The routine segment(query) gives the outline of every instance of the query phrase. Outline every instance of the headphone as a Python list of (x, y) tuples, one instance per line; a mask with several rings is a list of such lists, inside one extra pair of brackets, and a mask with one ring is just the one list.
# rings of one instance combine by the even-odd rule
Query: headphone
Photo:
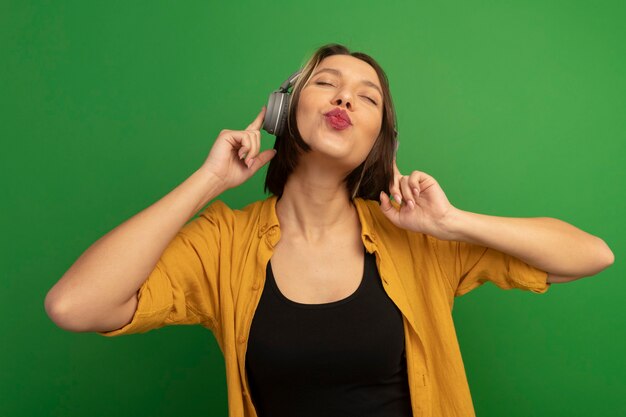
[[(288, 116), (288, 112), (291, 94), (288, 90), (292, 87), (295, 80), (300, 74), (302, 70), (298, 70), (282, 83), (278, 90), (274, 91), (270, 94), (262, 128), (269, 133), (273, 135), (278, 136), (282, 134), (286, 124)], [(398, 132), (394, 126), (394, 137), (397, 138)], [(397, 151), (399, 144), (398, 140), (396, 143), (396, 151)]]
[(273, 135), (278, 136), (282, 134), (285, 127), (288, 116), (289, 103), (291, 98), (291, 96), (288, 90), (293, 84), (295, 80), (300, 74), (302, 70), (298, 70), (282, 83), (278, 90), (273, 91), (270, 95), (263, 124), (263, 129)]

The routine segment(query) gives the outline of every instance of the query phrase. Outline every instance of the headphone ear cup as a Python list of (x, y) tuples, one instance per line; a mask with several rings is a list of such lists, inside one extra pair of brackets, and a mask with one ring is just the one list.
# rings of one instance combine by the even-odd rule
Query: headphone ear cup
[(278, 116), (276, 105), (277, 102), (280, 102), (280, 98), (277, 99), (277, 95), (282, 93), (275, 91), (270, 94), (262, 128), (270, 134), (274, 134), (276, 129), (276, 120)]
[(276, 90), (270, 94), (262, 128), (269, 133), (278, 136), (282, 134), (287, 124), (289, 105), (291, 96), (288, 90), (292, 86), (294, 81), (299, 75), (302, 70), (299, 70), (294, 73)]
[(277, 124), (278, 128), (277, 129), (276, 136), (282, 135), (287, 127), (287, 124), (289, 105), (291, 97), (290, 94), (284, 93), (284, 99), (279, 111), (280, 112), (279, 117)]
[(287, 114), (289, 106), (290, 97), (289, 93), (284, 93), (279, 91), (275, 91), (270, 94), (262, 128), (269, 133), (276, 136), (281, 135), (286, 123)]

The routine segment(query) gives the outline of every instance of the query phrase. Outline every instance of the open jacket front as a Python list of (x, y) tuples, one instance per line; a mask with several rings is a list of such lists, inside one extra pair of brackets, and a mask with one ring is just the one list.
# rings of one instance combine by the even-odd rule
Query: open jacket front
[[(375, 253), (377, 267), (386, 293), (403, 314), (408, 377), (413, 415), (417, 417), (471, 417), (475, 415), (452, 317), (454, 297), (462, 295), (490, 280), (501, 289), (516, 288), (544, 294), (552, 284), (547, 283), (547, 273), (509, 255), (493, 249), (464, 242), (440, 240), (432, 236), (398, 228), (385, 217), (376, 201), (355, 198), (353, 202), (359, 214), (362, 242), (368, 253)], [(187, 325), (198, 324), (212, 331), (224, 355), (228, 395), (229, 417), (258, 417), (250, 397), (245, 368), (245, 357), (250, 326), (265, 283), (266, 266), (281, 235), (280, 225), (275, 211), (276, 195), (252, 203), (240, 210), (230, 208), (222, 201), (216, 200), (183, 227), (166, 248), (156, 266), (139, 290), (139, 303), (132, 321), (120, 329), (98, 333), (108, 337), (143, 332), (169, 325)]]

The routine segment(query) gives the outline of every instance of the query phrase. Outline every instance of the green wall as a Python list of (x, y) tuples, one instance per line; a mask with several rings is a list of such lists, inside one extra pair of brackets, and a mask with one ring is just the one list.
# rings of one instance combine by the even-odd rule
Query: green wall
[[(46, 315), (43, 302), (47, 292), (88, 246), (108, 231), (164, 196), (201, 166), (221, 128), (242, 129), (254, 118), (272, 90), (300, 66), (317, 46), (336, 41), (376, 57), (388, 74), (398, 114), (399, 146), (398, 163), (401, 171), (423, 170), (436, 178), (456, 208), (498, 216), (559, 218), (604, 239), (616, 255), (616, 264), (596, 276), (553, 286), (546, 295), (500, 289), (489, 283), (455, 300), (454, 319), (478, 416), (625, 416), (625, 316), (621, 297), (626, 289), (622, 259), (625, 247), (626, 77), (626, 7), (624, 1), (562, 1), (456, 2), (238, 2), (2, 1), (0, 8), (0, 122), (2, 182), (2, 231), (0, 411), (0, 416), (227, 416), (227, 398), (223, 358), (212, 334), (199, 326), (172, 326), (143, 334), (109, 339), (92, 333), (71, 333), (56, 327)], [(235, 209), (262, 198), (265, 168), (249, 181), (219, 197)], [(264, 149), (272, 147), (273, 136), (263, 132)]]

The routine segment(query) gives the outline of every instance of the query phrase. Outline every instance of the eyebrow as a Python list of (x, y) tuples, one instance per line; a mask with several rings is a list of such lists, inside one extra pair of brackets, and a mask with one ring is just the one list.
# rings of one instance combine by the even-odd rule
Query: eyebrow
[[(322, 68), (314, 74), (314, 76), (322, 72), (329, 72), (338, 76), (342, 76), (342, 74), (339, 70), (332, 68)], [(384, 97), (384, 95), (379, 87), (374, 83), (368, 80), (361, 80), (361, 82), (360, 83), (374, 88), (380, 93), (381, 97)]]

